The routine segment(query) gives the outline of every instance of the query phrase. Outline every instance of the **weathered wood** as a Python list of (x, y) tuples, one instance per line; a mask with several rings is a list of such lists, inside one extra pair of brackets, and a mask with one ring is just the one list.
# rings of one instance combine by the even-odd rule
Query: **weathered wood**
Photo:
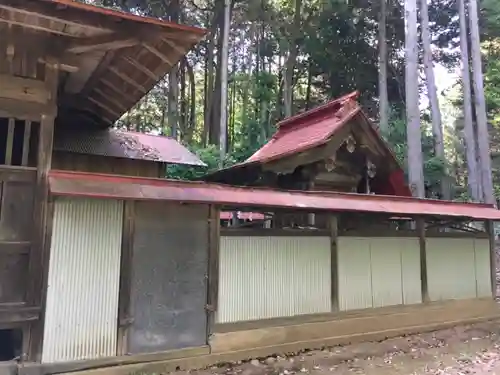
[(42, 104), (46, 104), (49, 100), (50, 95), (44, 82), (39, 80), (28, 78), (17, 77), (4, 74), (0, 74), (0, 86), (2, 89), (0, 92), (0, 96), (4, 98), (19, 100), (25, 102), (33, 102)]
[(113, 67), (109, 67), (108, 70), (127, 83), (139, 91), (144, 94), (148, 91), (145, 87), (140, 84), (125, 74), (121, 72), (117, 69)]
[(98, 49), (101, 50), (111, 50), (124, 48), (133, 46), (139, 44), (138, 38), (124, 37), (119, 34), (113, 33), (112, 34), (108, 34), (84, 38), (81, 38), (73, 40), (66, 50), (71, 53), (78, 54), (84, 53)]
[(494, 225), (493, 221), (486, 221), (485, 226), (489, 239), (489, 249), (490, 269), (491, 285), (492, 295), (494, 299), (498, 297), (497, 294), (497, 273), (496, 250), (496, 241), (494, 229)]
[(29, 167), (9, 166), (0, 166), (0, 182), (23, 182), (34, 183), (36, 180), (36, 168)]
[(39, 319), (40, 309), (37, 307), (32, 307), (21, 305), (4, 305), (0, 304), (0, 325), (7, 326), (24, 322), (34, 321)]
[(133, 246), (133, 240), (135, 225), (135, 201), (125, 201), (124, 205), (122, 243), (120, 273), (119, 296), (118, 319), (118, 332), (117, 355), (123, 355), (127, 354), (127, 333), (133, 318), (131, 314), (131, 288), (132, 268)]
[(30, 142), (32, 123), (28, 119), (25, 123), (22, 151), (22, 156), (21, 165), (23, 166), (27, 166), (29, 161), (29, 154)]
[(30, 241), (32, 232), (33, 207), (34, 197), (34, 185), (28, 183), (15, 181), (13, 182), (4, 182), (1, 186), (1, 205), (0, 228), (0, 241)]
[(338, 217), (332, 214), (329, 218), (328, 225), (330, 237), (331, 276), (331, 307), (332, 311), (339, 311), (339, 282), (338, 249)]
[(165, 63), (172, 66), (173, 65), (174, 65), (170, 58), (169, 58), (164, 54), (156, 48), (146, 43), (142, 43), (143, 47), (147, 49), (147, 50), (155, 55), (159, 58)]
[(220, 225), (220, 209), (212, 204), (209, 209), (209, 216), (208, 221), (209, 229), (208, 234), (209, 236), (208, 241), (209, 245), (208, 252), (208, 276), (207, 291), (208, 289), (207, 298), (207, 334), (209, 339), (213, 331), (215, 324), (216, 313), (218, 309), (219, 281), (219, 258), (220, 236), (221, 232)]
[[(37, 193), (37, 203), (35, 207), (33, 238), (34, 236), (34, 245), (30, 261), (29, 273), (31, 281), (27, 298), (29, 304), (36, 306), (42, 306), (42, 318), (45, 310), (45, 300), (48, 275), (50, 246), (52, 229), (53, 203), (49, 204), (48, 173), (51, 167), (53, 145), (54, 123), (55, 118), (42, 112), (39, 134), (39, 139), (37, 161), (37, 181), (36, 185)], [(48, 57), (45, 69), (45, 85), (50, 94), (49, 104), (56, 106), (58, 81), (59, 74), (57, 60)], [(31, 338), (26, 338), (30, 343), (29, 358), (39, 360), (41, 356), (43, 336), (43, 318), (31, 330)]]
[(27, 288), (28, 280), (27, 276), (28, 272), (28, 254), (13, 253), (5, 252), (0, 252), (0, 305), (3, 303), (24, 303)]
[(426, 239), (425, 220), (422, 218), (416, 218), (416, 227), (418, 234), (420, 250), (420, 268), (421, 286), (421, 290), (422, 300), (425, 304), (430, 301), (428, 289), (427, 270), (426, 244)]
[(22, 100), (0, 97), (0, 117), (9, 118), (15, 118), (18, 120), (29, 120), (39, 122), (41, 118), (41, 114), (43, 113), (55, 118), (57, 114), (57, 105), (49, 105), (32, 102), (26, 102)]
[(142, 64), (130, 57), (124, 57), (122, 58), (132, 66), (142, 72), (150, 78), (156, 81), (158, 80), (158, 76)]
[(15, 119), (13, 118), (9, 118), (8, 122), (7, 137), (6, 143), (5, 158), (5, 164), (8, 165), (12, 165), (12, 157), (13, 147), (14, 137)]

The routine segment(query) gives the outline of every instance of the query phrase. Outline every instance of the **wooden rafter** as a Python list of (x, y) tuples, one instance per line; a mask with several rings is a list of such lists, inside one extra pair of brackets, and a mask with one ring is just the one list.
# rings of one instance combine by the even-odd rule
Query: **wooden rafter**
[(164, 37), (163, 39), (162, 37), (162, 41), (169, 45), (169, 46), (177, 52), (182, 55), (184, 55), (186, 51), (182, 48), (177, 45), (176, 43), (169, 39)]
[(101, 96), (103, 98), (111, 103), (116, 106), (119, 110), (124, 111), (125, 111), (123, 104), (113, 98), (113, 96), (109, 95), (108, 95), (101, 90), (97, 88), (96, 88), (91, 92), (94, 92)]
[(74, 39), (67, 48), (67, 52), (78, 54), (84, 53), (98, 49), (103, 50), (112, 50), (124, 48), (133, 46), (138, 44), (139, 40), (135, 38), (125, 37), (125, 38), (115, 33), (85, 38), (74, 38)]
[(95, 99), (90, 96), (88, 96), (88, 100), (97, 106), (105, 110), (111, 114), (117, 117), (120, 117), (121, 115), (122, 114), (113, 109), (108, 106), (100, 101)]
[(142, 46), (150, 52), (157, 56), (158, 57), (163, 61), (171, 66), (174, 65), (172, 61), (166, 56), (164, 54), (154, 47), (146, 43), (142, 43)]
[(141, 91), (141, 93), (145, 94), (148, 90), (125, 74), (124, 74), (114, 67), (109, 66), (108, 69), (111, 72), (121, 79), (137, 89), (137, 90)]
[(128, 57), (123, 57), (123, 61), (124, 60), (131, 65), (137, 69), (141, 71), (149, 77), (154, 80), (158, 80), (158, 76), (156, 75), (150, 70), (137, 61), (132, 58)]

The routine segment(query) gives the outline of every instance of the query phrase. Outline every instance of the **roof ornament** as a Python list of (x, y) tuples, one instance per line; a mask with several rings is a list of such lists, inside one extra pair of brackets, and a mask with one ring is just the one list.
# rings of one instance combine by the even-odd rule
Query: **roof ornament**
[(344, 142), (345, 142), (347, 151), (350, 153), (353, 153), (355, 150), (356, 146), (356, 142), (353, 136), (351, 135), (349, 135)]
[(325, 168), (327, 172), (331, 172), (335, 169), (336, 155), (337, 154), (334, 154), (328, 158), (325, 159), (324, 164)]

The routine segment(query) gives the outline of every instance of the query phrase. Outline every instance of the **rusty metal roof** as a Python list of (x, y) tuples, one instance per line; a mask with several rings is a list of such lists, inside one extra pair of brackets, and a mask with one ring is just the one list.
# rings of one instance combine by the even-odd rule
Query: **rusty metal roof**
[(262, 163), (281, 158), (316, 147), (327, 142), (331, 136), (355, 115), (362, 110), (354, 100), (359, 95), (355, 92), (308, 111), (281, 121), (277, 125), (278, 129), (269, 142), (256, 152), (242, 164), (246, 164), (258, 162)]
[(169, 137), (152, 135), (134, 132), (129, 132), (112, 129), (103, 129), (105, 130), (83, 131), (56, 131), (54, 139), (54, 150), (83, 154), (133, 159), (146, 160), (176, 164), (181, 164), (199, 166), (206, 166), (199, 158), (182, 145), (175, 140)]
[(76, 172), (57, 171), (51, 170), (49, 174), (49, 184), (51, 193), (55, 195), (80, 196), (98, 198), (145, 200), (156, 200), (213, 204), (236, 207), (276, 207), (316, 211), (383, 213), (402, 215), (442, 216), (462, 218), (500, 220), (500, 211), (489, 205), (481, 204), (462, 203), (406, 197), (320, 192), (289, 191), (232, 186), (199, 182), (192, 182), (117, 176)]

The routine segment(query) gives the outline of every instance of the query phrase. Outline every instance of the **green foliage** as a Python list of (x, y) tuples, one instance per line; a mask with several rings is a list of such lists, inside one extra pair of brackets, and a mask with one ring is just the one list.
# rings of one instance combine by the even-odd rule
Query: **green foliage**
[[(429, 125), (424, 123), (423, 129), (428, 128), (422, 135), (422, 149), (424, 161), (424, 172), (425, 184), (428, 192), (427, 196), (439, 196), (441, 179), (445, 178), (447, 167), (446, 161), (436, 156), (434, 152), (434, 143), (432, 134), (429, 131)], [(398, 160), (404, 167), (407, 173), (407, 144), (406, 121), (402, 115), (396, 111), (393, 110), (389, 125), (389, 132), (385, 136), (388, 142), (391, 146)]]

